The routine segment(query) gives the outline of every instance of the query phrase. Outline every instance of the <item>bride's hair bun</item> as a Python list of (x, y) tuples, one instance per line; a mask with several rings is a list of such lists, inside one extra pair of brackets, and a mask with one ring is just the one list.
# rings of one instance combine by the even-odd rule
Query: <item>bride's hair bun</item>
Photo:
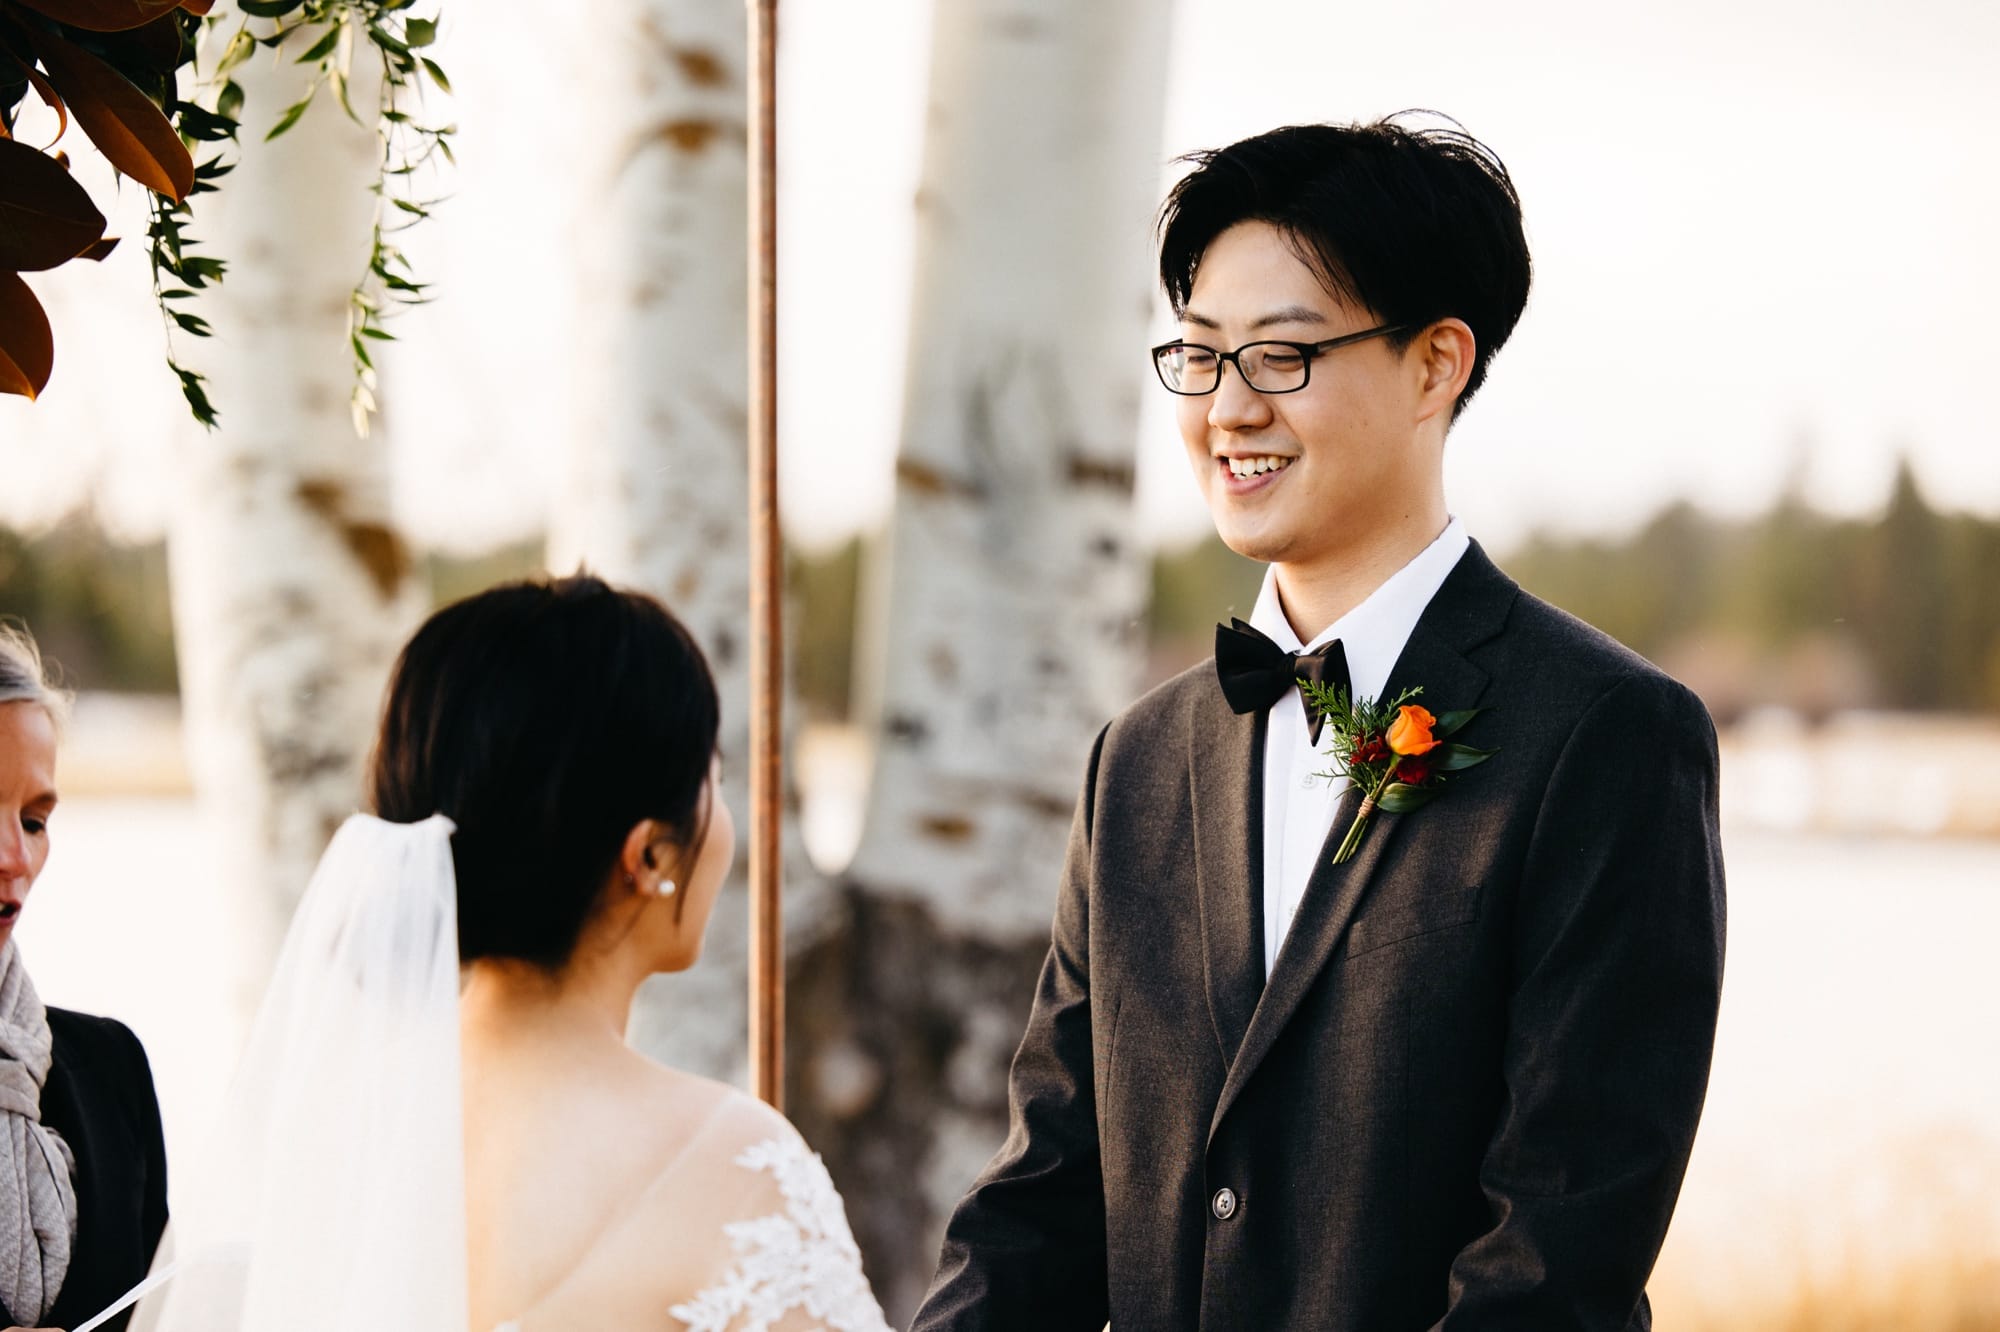
[(643, 819), (660, 820), (684, 848), (699, 845), (703, 792), (717, 744), (720, 706), (708, 664), (689, 631), (655, 598), (583, 575), (499, 586), (443, 608), (423, 625), (402, 652), (392, 678), (369, 776), (375, 814), (408, 823), (442, 812), (458, 825), (452, 844), (458, 882), (459, 951), (462, 959), (513, 958), (554, 969), (566, 963), (595, 907), (629, 830)]

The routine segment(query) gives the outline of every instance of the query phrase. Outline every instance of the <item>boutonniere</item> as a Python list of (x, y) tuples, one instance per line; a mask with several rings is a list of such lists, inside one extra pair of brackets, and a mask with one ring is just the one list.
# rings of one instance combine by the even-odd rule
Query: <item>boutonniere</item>
[(1437, 798), (1449, 775), (1471, 768), (1497, 753), (1447, 741), (1485, 708), (1449, 711), (1436, 715), (1410, 701), (1422, 693), (1421, 687), (1411, 687), (1390, 701), (1350, 696), (1348, 691), (1302, 680), (1300, 685), (1324, 720), (1331, 741), (1325, 751), (1335, 760), (1336, 770), (1319, 776), (1345, 776), (1364, 795), (1357, 814), (1333, 858), (1338, 865), (1356, 853), (1374, 812), (1407, 813)]

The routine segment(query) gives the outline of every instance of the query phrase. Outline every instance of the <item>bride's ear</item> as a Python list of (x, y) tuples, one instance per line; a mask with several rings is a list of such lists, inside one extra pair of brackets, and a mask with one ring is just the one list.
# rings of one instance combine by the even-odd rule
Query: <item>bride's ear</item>
[(621, 887), (642, 897), (665, 897), (677, 894), (679, 887), (675, 879), (679, 857), (674, 843), (663, 824), (649, 819), (640, 821), (629, 830), (622, 846), (616, 872)]

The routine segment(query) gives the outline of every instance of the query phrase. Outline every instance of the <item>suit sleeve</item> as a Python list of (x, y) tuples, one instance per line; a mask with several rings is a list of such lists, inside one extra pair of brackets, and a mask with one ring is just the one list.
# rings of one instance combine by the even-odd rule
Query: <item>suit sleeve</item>
[(1717, 813), (1718, 755), (1711, 719), (1693, 694), (1662, 675), (1621, 679), (1588, 707), (1556, 761), (1528, 849), (1516, 903), (1502, 1111), (1480, 1169), (1492, 1225), (1458, 1254), (1451, 1268), (1448, 1311), (1432, 1331), (1626, 1329), (1664, 1238), (1692, 1148), (1710, 1068), (1723, 964), (1724, 888)]
[(1009, 1136), (948, 1221), (938, 1270), (912, 1332), (970, 1332), (975, 1329), (1101, 1330), (1108, 1316), (1104, 1196), (1096, 1118), (1088, 947), (1092, 812), (1104, 732), (1095, 743), (1070, 835), (1052, 935), (1025, 1033), (1009, 1073)]

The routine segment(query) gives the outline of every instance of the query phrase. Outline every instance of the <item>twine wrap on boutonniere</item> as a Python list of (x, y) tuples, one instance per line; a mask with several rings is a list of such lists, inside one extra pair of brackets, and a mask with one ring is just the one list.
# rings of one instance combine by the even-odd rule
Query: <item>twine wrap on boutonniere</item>
[(1333, 758), (1336, 768), (1320, 777), (1344, 776), (1364, 795), (1355, 817), (1333, 858), (1336, 865), (1350, 859), (1358, 848), (1376, 811), (1396, 814), (1411, 812), (1437, 797), (1450, 775), (1473, 767), (1497, 753), (1447, 741), (1484, 709), (1449, 711), (1436, 715), (1410, 701), (1422, 694), (1421, 686), (1405, 689), (1391, 701), (1349, 695), (1347, 690), (1300, 680), (1301, 689), (1324, 719), (1329, 742), (1324, 752)]

